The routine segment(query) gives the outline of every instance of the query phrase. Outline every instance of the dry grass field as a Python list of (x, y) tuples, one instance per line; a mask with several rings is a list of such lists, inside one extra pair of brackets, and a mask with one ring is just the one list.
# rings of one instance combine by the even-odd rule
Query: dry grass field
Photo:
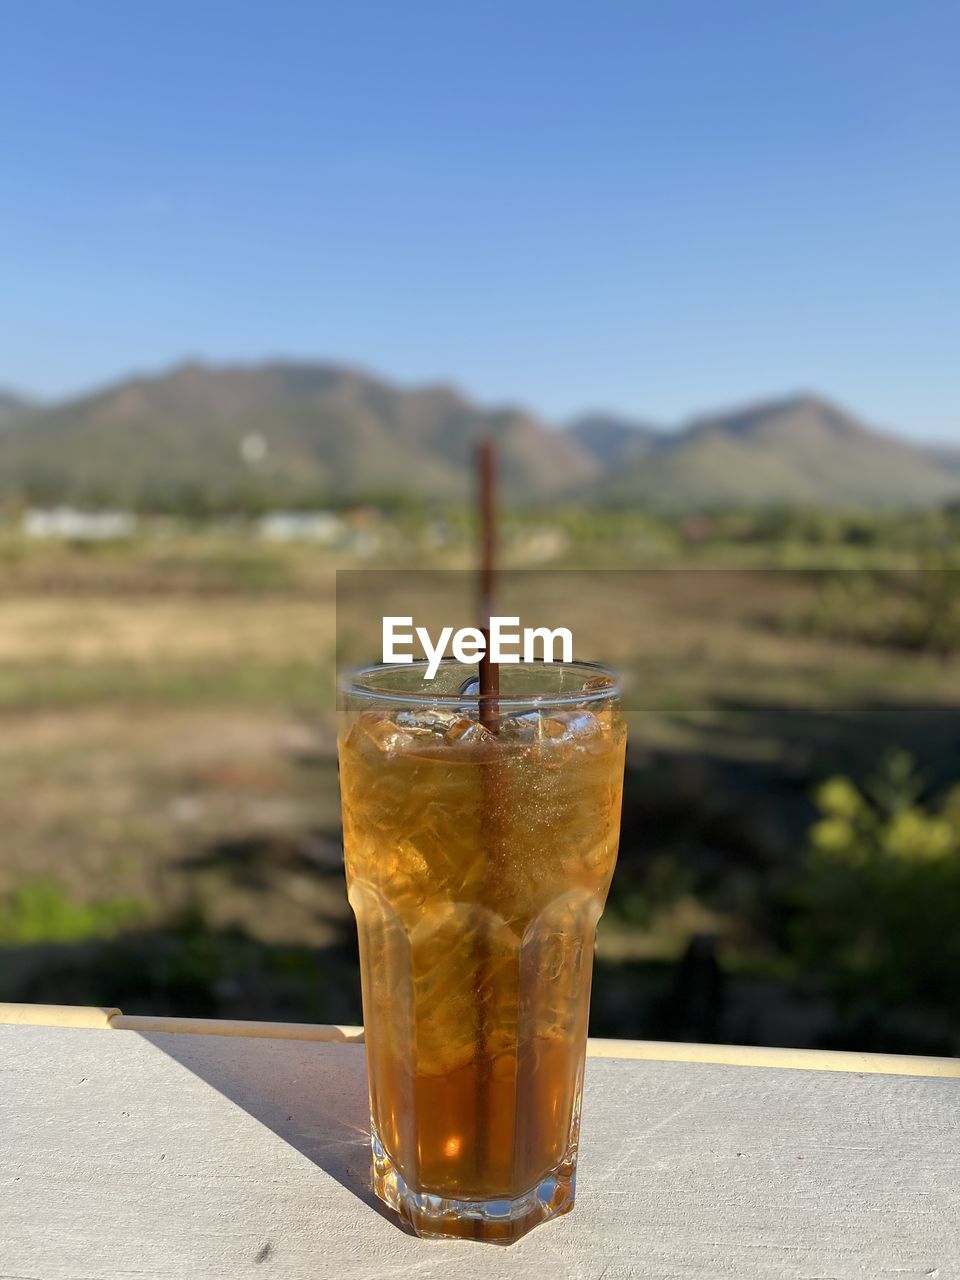
[[(103, 554), (68, 548), (7, 551), (0, 614), (0, 998), (81, 999), (147, 1010), (285, 1017), (357, 1016), (355, 962), (340, 863), (333, 704), (336, 665), (371, 652), (369, 635), (349, 611), (409, 612), (402, 574), (367, 575), (362, 587), (341, 584), (339, 641), (332, 555), (301, 547), (260, 550), (187, 538)], [(504, 613), (513, 594), (555, 624), (572, 616), (579, 653), (615, 663), (630, 676), (631, 739), (621, 866), (601, 933), (595, 1023), (607, 1032), (709, 1035), (712, 1027), (664, 1013), (689, 999), (675, 988), (692, 934), (713, 937), (729, 986), (722, 1036), (813, 1043), (829, 1019), (822, 997), (803, 989), (783, 938), (781, 901), (813, 820), (812, 787), (838, 772), (865, 779), (891, 747), (909, 751), (933, 792), (960, 777), (960, 662), (956, 656), (832, 636), (804, 625), (822, 598), (824, 586), (810, 574), (688, 569), (620, 574), (551, 572), (504, 582)], [(422, 605), (440, 617), (448, 593)]]

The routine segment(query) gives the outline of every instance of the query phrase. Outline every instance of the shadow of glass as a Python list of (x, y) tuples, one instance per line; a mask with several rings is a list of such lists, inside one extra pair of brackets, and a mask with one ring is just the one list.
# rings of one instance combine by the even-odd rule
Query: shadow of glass
[(374, 1195), (371, 1184), (371, 1150), (366, 1066), (363, 1047), (357, 1044), (283, 1039), (140, 1032), (141, 1036), (280, 1137), (372, 1210), (407, 1234), (413, 1233)]

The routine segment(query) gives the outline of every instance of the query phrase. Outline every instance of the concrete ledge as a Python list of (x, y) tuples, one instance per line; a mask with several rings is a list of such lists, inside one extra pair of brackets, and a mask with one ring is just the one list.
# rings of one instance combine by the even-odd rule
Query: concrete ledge
[[(920, 1056), (711, 1044), (592, 1038), (588, 1043), (589, 1057), (800, 1070), (947, 1078), (960, 1079), (960, 1059)], [(73, 1027), (127, 1030), (143, 1034), (166, 1033), (363, 1044), (363, 1028), (359, 1026), (137, 1016), (123, 1014), (119, 1009), (84, 1007), (0, 1003), (0, 1024)]]
[[(97, 1027), (28, 1025), (22, 1008), (16, 1025), (0, 1026), (2, 1142), (0, 1146), (0, 1274), (40, 1280), (225, 1280), (225, 1276), (277, 1280), (447, 1280), (677, 1280), (801, 1280), (814, 1277), (879, 1280), (960, 1275), (957, 1189), (960, 1185), (960, 1091), (956, 1080), (869, 1071), (762, 1069), (764, 1050), (613, 1042), (629, 1058), (591, 1057), (586, 1070), (576, 1209), (503, 1250), (464, 1241), (422, 1241), (406, 1234), (370, 1191), (369, 1103), (363, 1045), (258, 1035), (202, 1034), (203, 1022), (185, 1021), (194, 1033), (156, 1031), (112, 1034), (103, 1016)], [(742, 1065), (711, 1064), (703, 1055), (743, 1054)], [(687, 1056), (682, 1061), (642, 1060), (637, 1054)]]

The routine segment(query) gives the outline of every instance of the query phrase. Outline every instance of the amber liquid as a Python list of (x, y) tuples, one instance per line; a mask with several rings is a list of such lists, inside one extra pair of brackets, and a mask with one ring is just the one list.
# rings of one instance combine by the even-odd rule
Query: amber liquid
[(382, 1145), (408, 1185), (423, 1193), (460, 1199), (514, 1198), (575, 1161), (595, 930), (613, 873), (618, 840), (626, 733), (618, 713), (608, 707), (587, 740), (469, 741), (453, 745), (424, 734), (409, 740), (369, 714), (347, 718), (339, 743), (348, 895), (358, 923), (372, 1120)]

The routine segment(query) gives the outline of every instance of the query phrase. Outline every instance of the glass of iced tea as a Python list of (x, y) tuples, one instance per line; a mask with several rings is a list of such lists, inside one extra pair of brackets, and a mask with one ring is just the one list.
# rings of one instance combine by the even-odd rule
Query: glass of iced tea
[(538, 1223), (573, 1207), (594, 938), (614, 868), (618, 844), (626, 733), (614, 673), (586, 662), (501, 665), (497, 731), (481, 713), (476, 670), (448, 660), (428, 682), (425, 663), (371, 667), (342, 681), (339, 755), (348, 895), (358, 925), (376, 1193), (424, 1236), (464, 1237), (510, 1243)]

